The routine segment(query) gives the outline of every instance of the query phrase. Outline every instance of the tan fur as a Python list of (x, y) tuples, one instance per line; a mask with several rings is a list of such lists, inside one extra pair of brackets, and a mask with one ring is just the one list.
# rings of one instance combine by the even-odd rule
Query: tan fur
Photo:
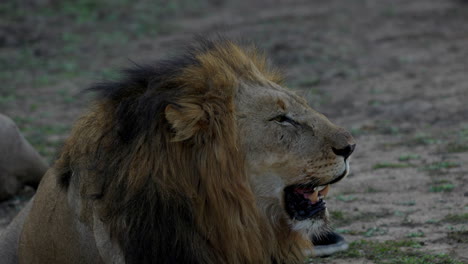
[(0, 114), (0, 201), (10, 198), (18, 192), (25, 185), (30, 185), (36, 188), (48, 167), (48, 166), (41, 156), (34, 149), (22, 135), (14, 122), (6, 116)]
[[(119, 92), (101, 99), (77, 122), (59, 158), (39, 188), (32, 210), (26, 221), (21, 238), (19, 255), (20, 263), (78, 263), (82, 259), (93, 260), (92, 263), (110, 263), (113, 255), (130, 263), (171, 263), (171, 253), (177, 261), (204, 263), (303, 263), (303, 252), (311, 246), (307, 236), (311, 232), (320, 232), (320, 228), (312, 231), (296, 230), (297, 224), (285, 214), (281, 191), (289, 184), (315, 182), (326, 183), (345, 171), (343, 160), (332, 154), (331, 147), (341, 147), (353, 141), (348, 133), (332, 125), (326, 118), (309, 108), (304, 100), (278, 85), (282, 79), (253, 48), (242, 49), (230, 41), (211, 43), (209, 48), (194, 52), (193, 57), (198, 63), (189, 64), (152, 87), (152, 77), (145, 86), (134, 81), (121, 84)], [(292, 115), (302, 124), (300, 131), (271, 120), (274, 116), (283, 112)], [(132, 102), (120, 116), (115, 114), (123, 107), (122, 101), (145, 97), (160, 98), (154, 94), (168, 99), (164, 102), (147, 103), (140, 113), (141, 100)], [(149, 122), (141, 122), (139, 118), (150, 112), (154, 114)], [(148, 251), (137, 251), (148, 246)], [(150, 111), (154, 105), (158, 111)]]

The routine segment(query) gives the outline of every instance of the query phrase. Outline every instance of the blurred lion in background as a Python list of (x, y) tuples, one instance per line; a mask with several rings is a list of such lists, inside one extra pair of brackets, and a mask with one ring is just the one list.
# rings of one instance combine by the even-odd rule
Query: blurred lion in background
[(29, 185), (33, 187), (37, 187), (42, 177), (47, 170), (48, 166), (46, 162), (43, 159), (34, 149), (21, 134), (17, 126), (11, 119), (4, 115), (0, 114), (0, 201), (2, 201), (10, 198), (21, 190), (24, 185)]
[(319, 235), (328, 230), (328, 215), (324, 200), (330, 185), (344, 178), (349, 170), (348, 158), (354, 148), (354, 141), (348, 132), (336, 126), (308, 106), (305, 100), (281, 86), (282, 78), (253, 46), (242, 47), (228, 40), (219, 39), (214, 41), (202, 40), (185, 55), (148, 66), (139, 66), (126, 71), (126, 78), (121, 81), (96, 85), (90, 89), (98, 93), (98, 97), (90, 109), (75, 125), (55, 165), (47, 172), (34, 198), (15, 220), (3, 236), (12, 241), (20, 241), (0, 253), (7, 263), (88, 263), (302, 263), (311, 245), (309, 238), (311, 234)]

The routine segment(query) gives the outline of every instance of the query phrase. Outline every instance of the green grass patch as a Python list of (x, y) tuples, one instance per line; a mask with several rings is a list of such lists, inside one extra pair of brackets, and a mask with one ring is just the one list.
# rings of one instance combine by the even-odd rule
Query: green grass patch
[[(310, 76), (312, 77), (305, 78), (297, 82), (294, 86), (296, 86), (302, 88), (308, 88), (316, 86), (320, 84), (322, 80), (319, 77), (315, 76)], [(316, 93), (315, 91), (314, 95)], [(312, 92), (314, 91), (313, 89)]]
[[(129, 56), (124, 53), (129, 50), (128, 43), (173, 32), (179, 29), (174, 26), (178, 18), (203, 15), (214, 9), (216, 4), (211, 1), (205, 0), (200, 1), (180, 0), (168, 1), (164, 0), (144, 1), (116, 0), (104, 0), (100, 1), (88, 0), (40, 1), (34, 4), (26, 4), (21, 1), (3, 1), (0, 5), (0, 16), (3, 23), (13, 26), (8, 33), (8, 38), (12, 39), (15, 47), (0, 55), (0, 78), (3, 86), (13, 89), (17, 87), (33, 87), (52, 86), (63, 81), (81, 77), (86, 78), (87, 72), (96, 72), (102, 69), (100, 62), (109, 58), (125, 58)], [(37, 22), (42, 25), (55, 25), (50, 27), (47, 34), (43, 34), (37, 30)], [(1, 94), (0, 99), (0, 104), (8, 105), (15, 99)], [(74, 100), (70, 97), (65, 97), (63, 103), (69, 103)], [(94, 56), (96, 52), (89, 51), (97, 51), (98, 57)], [(38, 35), (33, 38), (29, 35)]]
[(463, 129), (459, 131), (459, 136), (461, 140), (468, 140), (468, 126), (464, 126), (466, 127), (464, 128)]
[(430, 219), (424, 222), (427, 224), (439, 224), (440, 222), (440, 220), (434, 219)]
[(0, 95), (0, 106), (4, 104), (16, 102), (14, 101), (17, 99), (16, 95), (12, 94), (7, 94), (9, 95)]
[(463, 143), (456, 142), (452, 143), (449, 143), (447, 146), (447, 152), (454, 153), (468, 152), (468, 143)]
[(465, 214), (450, 214), (445, 216), (445, 217), (441, 220), (445, 222), (456, 223), (468, 223), (468, 213), (463, 213)]
[(457, 242), (458, 243), (468, 243), (468, 231), (466, 230), (461, 230), (463, 231), (459, 231), (449, 232), (447, 235), (448, 238)]
[(460, 163), (447, 161), (443, 161), (441, 162), (435, 162), (425, 166), (426, 167), (423, 167), (424, 170), (433, 171), (437, 171), (445, 169), (448, 169), (460, 167)]
[(329, 213), (332, 220), (341, 221), (346, 219), (345, 214), (341, 211), (330, 211), (330, 213)]
[(347, 229), (336, 228), (335, 230), (334, 228), (334, 231), (341, 234), (356, 235), (361, 235), (362, 233), (362, 231), (353, 230)]
[(375, 193), (382, 192), (382, 190), (380, 189), (378, 189), (370, 186), (366, 188), (365, 191), (367, 193)]
[(416, 154), (404, 154), (406, 155), (402, 155), (397, 159), (400, 161), (405, 161), (416, 160), (420, 159), (420, 155)]
[(416, 202), (413, 200), (410, 200), (406, 201), (398, 201), (393, 203), (397, 205), (408, 206), (412, 206), (416, 205)]
[(411, 238), (423, 237), (425, 236), (424, 232), (420, 231), (416, 231), (418, 232), (412, 232), (407, 234), (406, 237)]
[(419, 242), (407, 239), (409, 240), (389, 241), (382, 242), (363, 240), (355, 241), (350, 243), (350, 247), (347, 251), (339, 253), (333, 256), (333, 258), (363, 258), (367, 260), (370, 260), (377, 264), (455, 264), (463, 264), (463, 262), (456, 260), (445, 254), (430, 254), (418, 251), (417, 249), (422, 247)]
[(362, 129), (357, 127), (352, 128), (350, 130), (351, 134), (355, 137), (358, 137), (366, 133), (365, 130)]
[[(379, 120), (374, 123), (364, 125), (359, 127), (355, 127), (351, 128), (351, 133), (354, 135), (371, 134), (375, 134), (375, 133), (379, 134), (390, 135), (399, 135), (406, 132), (402, 130), (392, 122), (388, 120)], [(370, 101), (369, 105), (370, 104), (375, 106), (380, 104), (380, 101)], [(391, 146), (392, 144), (388, 145)]]
[(345, 213), (341, 211), (331, 211), (329, 212), (330, 216), (330, 219), (334, 227), (338, 227), (343, 226), (350, 223), (353, 220), (349, 218), (351, 217)]
[[(377, 131), (382, 134), (391, 135), (397, 135), (401, 133), (400, 129), (392, 122), (388, 120), (381, 120), (376, 122)], [(377, 100), (370, 102), (370, 105), (374, 106), (378, 106), (382, 104), (382, 102)]]
[[(364, 212), (350, 213), (339, 211), (329, 211), (330, 218), (334, 227), (342, 227), (350, 224), (354, 222), (371, 222), (383, 218), (390, 216), (394, 213), (388, 210), (381, 210), (383, 211), (371, 212)], [(353, 231), (352, 235), (363, 235), (367, 232), (370, 232), (367, 234), (377, 234), (382, 230), (372, 230), (370, 229), (365, 231)], [(383, 227), (379, 228), (383, 230)]]
[(59, 7), (59, 12), (66, 15), (73, 17), (77, 23), (81, 24), (89, 21), (93, 21), (97, 20), (100, 10), (104, 10), (104, 9), (108, 8), (106, 1), (82, 0), (76, 0), (74, 1), (61, 1)]
[(366, 231), (361, 234), (366, 237), (371, 237), (375, 236), (384, 235), (388, 233), (388, 229), (387, 228), (377, 227), (373, 227), (366, 230)]
[(446, 179), (436, 179), (438, 180), (434, 180), (433, 183), (436, 184), (443, 184), (452, 183), (450, 180)]
[(452, 153), (457, 153), (468, 152), (468, 128), (461, 128), (463, 129), (457, 131), (457, 135), (455, 136), (456, 138), (454, 139), (446, 145), (446, 148), (447, 152)]
[(380, 169), (397, 168), (406, 168), (413, 167), (413, 165), (406, 163), (395, 163), (381, 162), (383, 163), (378, 163), (373, 166), (374, 171), (375, 170)]
[(431, 186), (429, 190), (431, 192), (451, 192), (455, 187), (455, 185), (451, 183), (446, 183), (444, 184), (440, 184)]
[(407, 213), (400, 211), (398, 211), (398, 210), (394, 212), (394, 214), (395, 216), (404, 217), (408, 215)]
[(381, 105), (383, 103), (379, 100), (371, 99), (373, 100), (369, 100), (368, 103), (369, 106), (377, 107)]
[(435, 138), (427, 134), (423, 133), (418, 133), (407, 143), (409, 143), (413, 145), (430, 145), (437, 144), (441, 142), (441, 140)]

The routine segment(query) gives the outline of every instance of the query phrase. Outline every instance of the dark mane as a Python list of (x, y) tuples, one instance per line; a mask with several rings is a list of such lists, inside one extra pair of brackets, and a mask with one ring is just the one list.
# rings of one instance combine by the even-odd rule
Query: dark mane
[(196, 65), (197, 61), (189, 54), (173, 59), (145, 65), (135, 65), (134, 67), (125, 69), (121, 73), (125, 77), (118, 81), (106, 82), (96, 84), (89, 88), (88, 91), (97, 93), (97, 100), (109, 100), (115, 104), (116, 117), (119, 122), (117, 129), (123, 142), (128, 142), (135, 138), (141, 132), (147, 130), (149, 125), (154, 121), (154, 117), (159, 113), (171, 102), (173, 102), (177, 93), (177, 85), (166, 82), (181, 72), (185, 68), (191, 65)]

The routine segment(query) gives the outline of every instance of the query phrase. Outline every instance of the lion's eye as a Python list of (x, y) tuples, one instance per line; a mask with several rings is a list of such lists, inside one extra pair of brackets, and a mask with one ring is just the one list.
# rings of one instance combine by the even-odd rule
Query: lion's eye
[(289, 117), (285, 115), (279, 115), (275, 117), (269, 120), (271, 121), (275, 121), (281, 124), (286, 124), (297, 125), (298, 123)]

